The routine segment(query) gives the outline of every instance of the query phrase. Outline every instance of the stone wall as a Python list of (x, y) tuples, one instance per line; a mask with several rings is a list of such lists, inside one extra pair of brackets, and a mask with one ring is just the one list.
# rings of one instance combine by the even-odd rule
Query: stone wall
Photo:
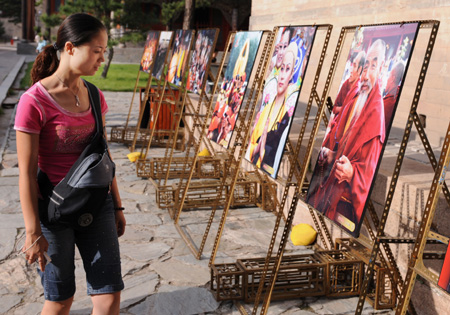
[[(275, 26), (292, 25), (333, 24), (333, 30), (319, 84), (319, 95), (323, 87), (334, 52), (341, 28), (345, 26), (435, 19), (441, 22), (417, 112), (426, 116), (426, 126), (425, 130), (433, 148), (439, 150), (445, 136), (450, 116), (448, 110), (450, 91), (447, 86), (450, 76), (450, 17), (449, 1), (442, 0), (422, 1), (416, 0), (400, 0), (384, 1), (362, 0), (331, 0), (327, 1), (307, 0), (296, 1), (278, 0), (253, 1), (250, 25), (251, 30), (271, 30)], [(415, 151), (423, 150), (413, 125), (407, 156), (404, 161), (386, 227), (386, 233), (392, 236), (415, 237), (421, 218), (433, 175), (433, 171), (430, 165), (426, 163), (426, 156)], [(407, 119), (430, 31), (430, 29), (422, 29), (416, 41), (416, 46), (405, 83), (390, 137), (375, 184), (371, 198), (379, 215), (383, 209), (399, 148), (400, 141)], [(417, 280), (415, 285), (412, 298), (418, 314), (446, 314), (450, 304), (450, 296), (429, 282)], [(445, 235), (450, 235), (449, 221), (448, 214), (449, 207), (444, 198), (440, 198), (437, 209), (433, 230)], [(329, 95), (333, 99), (337, 93), (343, 69), (343, 65), (353, 33), (346, 38)], [(412, 245), (391, 246), (402, 274), (405, 275)], [(306, 207), (299, 205), (294, 223), (303, 222), (313, 224)], [(300, 100), (308, 98), (314, 76), (307, 72)], [(315, 72), (321, 50), (314, 46), (308, 72)], [(434, 261), (425, 263), (438, 273), (442, 265), (442, 261)], [(333, 237), (349, 237), (338, 228), (330, 226)], [(280, 169), (279, 175), (285, 176), (288, 169), (285, 162)], [(323, 135), (323, 129), (317, 138), (316, 146), (320, 146)], [(294, 125), (290, 135), (292, 141), (298, 138), (298, 133), (293, 135)], [(318, 155), (315, 149), (312, 160), (314, 164)], [(315, 41), (315, 45), (323, 45), (323, 39)], [(279, 185), (278, 193), (282, 192), (283, 186)], [(363, 228), (362, 233), (368, 234)], [(445, 250), (442, 245), (439, 250)]]

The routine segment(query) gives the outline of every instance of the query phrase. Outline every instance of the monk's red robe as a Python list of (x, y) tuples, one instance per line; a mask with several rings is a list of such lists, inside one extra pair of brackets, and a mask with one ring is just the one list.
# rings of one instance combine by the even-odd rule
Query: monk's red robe
[[(353, 169), (353, 176), (350, 183), (346, 182), (338, 183), (336, 176), (336, 169), (334, 164), (328, 167), (329, 173), (322, 177), (318, 187), (313, 187), (307, 198), (308, 202), (314, 202), (315, 208), (334, 221), (337, 212), (341, 212), (339, 207), (351, 205), (354, 218), (350, 218), (357, 226), (361, 219), (365, 204), (385, 139), (385, 120), (383, 102), (378, 82), (376, 83), (369, 96), (357, 120), (353, 122), (344, 134), (345, 125), (350, 116), (357, 96), (346, 98), (346, 103), (335, 126), (326, 139), (327, 147), (336, 152), (335, 161), (344, 155), (349, 159)], [(315, 173), (321, 171), (319, 166), (315, 170), (314, 176), (320, 177)], [(314, 178), (311, 185), (316, 185)]]

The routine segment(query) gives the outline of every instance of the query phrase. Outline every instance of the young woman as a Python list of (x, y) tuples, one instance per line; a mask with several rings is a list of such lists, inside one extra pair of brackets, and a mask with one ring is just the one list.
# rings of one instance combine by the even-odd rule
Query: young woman
[[(45, 296), (42, 314), (69, 314), (75, 291), (74, 259), (76, 244), (82, 257), (87, 280), (87, 290), (93, 301), (93, 314), (119, 314), (120, 306), (120, 292), (124, 286), (122, 280), (118, 239), (124, 232), (126, 223), (116, 180), (112, 183), (111, 192), (105, 202), (101, 211), (87, 230), (79, 231), (63, 225), (48, 222), (43, 215), (38, 214), (46, 209), (38, 209), (42, 199), (36, 179), (38, 166), (47, 175), (54, 186), (64, 177), (95, 133), (95, 120), (87, 89), (81, 77), (95, 74), (104, 60), (104, 54), (107, 48), (107, 35), (105, 26), (97, 19), (87, 14), (78, 13), (67, 17), (58, 30), (57, 39), (53, 45), (49, 45), (37, 56), (31, 74), (34, 85), (21, 97), (16, 113), (15, 126), (17, 137), (17, 150), (19, 166), (19, 188), (21, 205), (26, 229), (26, 239), (23, 251), (29, 264), (38, 262)], [(104, 122), (104, 116), (108, 108), (102, 93), (100, 91), (102, 117)], [(44, 252), (48, 252), (51, 262), (47, 264)]]

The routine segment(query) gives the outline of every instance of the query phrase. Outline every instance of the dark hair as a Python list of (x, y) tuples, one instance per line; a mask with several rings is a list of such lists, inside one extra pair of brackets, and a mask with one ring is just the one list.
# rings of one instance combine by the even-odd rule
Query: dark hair
[(57, 38), (56, 42), (52, 45), (47, 45), (39, 55), (37, 56), (31, 71), (31, 79), (33, 84), (44, 78), (53, 74), (56, 70), (58, 68), (59, 62), (57, 55), (57, 51), (61, 51), (69, 40), (75, 47), (90, 42), (95, 35), (99, 32), (106, 29), (103, 23), (96, 18), (86, 13), (75, 13), (66, 18), (58, 29)]

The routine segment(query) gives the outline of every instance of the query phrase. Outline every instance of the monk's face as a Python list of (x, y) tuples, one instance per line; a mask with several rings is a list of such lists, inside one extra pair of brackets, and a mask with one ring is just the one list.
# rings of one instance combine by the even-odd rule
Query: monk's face
[(292, 54), (290, 50), (289, 53), (285, 54), (285, 55), (281, 64), (280, 71), (278, 77), (277, 95), (282, 95), (285, 93), (291, 79), (293, 75), (295, 63), (295, 59), (293, 54)]
[(289, 40), (290, 32), (285, 32), (282, 36), (280, 41), (278, 45), (278, 49), (276, 63), (276, 67), (278, 68), (280, 67), (283, 60), (284, 54), (285, 51), (289, 44)]
[(370, 49), (368, 53), (361, 77), (361, 91), (366, 93), (370, 93), (376, 82), (379, 77), (384, 61), (379, 57), (380, 53), (375, 50)]
[(350, 83), (354, 83), (359, 77), (360, 76), (360, 72), (359, 63), (361, 59), (361, 57), (359, 54), (353, 61), (351, 65), (351, 71), (350, 75), (349, 80)]

